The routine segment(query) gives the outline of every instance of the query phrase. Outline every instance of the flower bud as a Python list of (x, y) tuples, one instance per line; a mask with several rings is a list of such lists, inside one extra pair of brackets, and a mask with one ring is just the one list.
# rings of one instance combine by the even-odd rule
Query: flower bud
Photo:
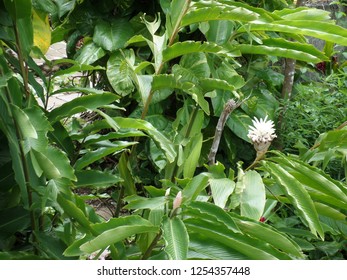
[(181, 206), (182, 200), (182, 193), (183, 192), (179, 191), (176, 196), (173, 202), (173, 211)]

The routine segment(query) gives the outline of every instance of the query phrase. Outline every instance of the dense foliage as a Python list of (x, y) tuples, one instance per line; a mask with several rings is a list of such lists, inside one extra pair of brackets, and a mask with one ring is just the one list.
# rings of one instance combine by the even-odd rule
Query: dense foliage
[[(105, 254), (112, 259), (345, 259), (347, 194), (345, 177), (347, 152), (345, 72), (344, 63), (323, 73), (314, 66), (319, 63), (333, 67), (334, 45), (347, 46), (347, 30), (335, 24), (326, 11), (295, 6), (289, 1), (263, 1), (265, 6), (259, 6), (257, 1), (219, 1), (163, 0), (158, 1), (26, 0), (1, 0), (0, 8), (0, 258), (78, 259), (97, 258)], [(249, 137), (249, 128), (254, 118), (261, 119), (268, 118), (278, 123), (277, 138), (273, 144), (278, 150), (261, 149)], [(68, 58), (46, 62), (45, 73), (32, 58), (43, 57), (50, 44), (66, 40)], [(296, 84), (292, 92), (280, 93), (288, 73), (283, 73), (283, 63), (298, 59)], [(48, 99), (60, 92), (82, 92), (81, 96), (52, 110), (48, 109)], [(325, 47), (321, 50), (308, 43), (307, 36), (325, 41)], [(82, 77), (57, 89), (55, 85), (63, 78), (73, 78), (76, 74)], [(101, 202), (106, 205), (110, 212), (106, 217), (98, 212), (96, 205)]]

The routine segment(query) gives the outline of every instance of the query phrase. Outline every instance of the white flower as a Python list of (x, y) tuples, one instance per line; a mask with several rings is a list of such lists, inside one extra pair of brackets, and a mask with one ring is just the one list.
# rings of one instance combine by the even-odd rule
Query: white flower
[(249, 126), (249, 132), (247, 136), (250, 138), (253, 143), (266, 143), (270, 142), (275, 138), (277, 137), (275, 133), (274, 124), (272, 120), (267, 120), (267, 115), (263, 120), (262, 117), (259, 121), (255, 116), (255, 119), (251, 122), (253, 122), (253, 126)]

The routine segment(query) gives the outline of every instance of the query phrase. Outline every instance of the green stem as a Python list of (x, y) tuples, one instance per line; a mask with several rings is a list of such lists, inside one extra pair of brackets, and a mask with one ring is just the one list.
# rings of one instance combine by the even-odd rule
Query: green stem
[(144, 260), (148, 259), (150, 256), (153, 250), (156, 246), (162, 235), (162, 231), (160, 230), (151, 243), (149, 247), (148, 247), (146, 251), (143, 255), (141, 259)]
[(19, 33), (18, 28), (15, 22), (13, 22), (16, 40), (16, 43), (18, 58), (20, 66), (23, 79), (24, 86), (26, 97), (29, 98), (30, 92), (28, 80), (28, 70), (26, 66), (25, 65), (25, 61), (23, 56), (21, 43), (19, 37)]
[(47, 86), (46, 95), (44, 107), (46, 111), (47, 110), (49, 98), (50, 97), (50, 93), (52, 82), (52, 74), (50, 74), (48, 79)]
[(116, 209), (115, 212), (114, 217), (118, 218), (119, 217), (122, 204), (122, 200), (124, 195), (124, 188), (122, 185), (121, 187), (117, 201), (116, 205)]

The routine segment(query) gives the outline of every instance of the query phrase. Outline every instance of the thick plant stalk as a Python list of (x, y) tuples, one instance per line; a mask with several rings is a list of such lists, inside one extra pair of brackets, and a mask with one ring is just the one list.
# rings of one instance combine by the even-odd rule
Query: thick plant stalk
[(228, 100), (224, 107), (224, 108), (219, 118), (216, 128), (213, 142), (210, 151), (208, 158), (209, 162), (209, 166), (215, 164), (215, 158), (217, 153), (221, 138), (224, 127), (228, 117), (232, 111), (239, 107), (241, 103), (236, 103), (233, 99), (229, 99), (231, 100)]
[[(284, 101), (286, 101), (290, 100), (294, 83), (294, 76), (295, 72), (296, 60), (294, 59), (287, 58), (286, 60), (285, 58), (284, 75), (284, 80), (281, 93), (283, 102)], [(278, 125), (279, 131), (281, 131), (284, 112), (285, 114), (286, 107), (284, 107), (280, 113), (278, 119)], [(299, 7), (304, 5), (304, 1), (302, 0), (298, 0), (296, 3), (296, 7)]]

